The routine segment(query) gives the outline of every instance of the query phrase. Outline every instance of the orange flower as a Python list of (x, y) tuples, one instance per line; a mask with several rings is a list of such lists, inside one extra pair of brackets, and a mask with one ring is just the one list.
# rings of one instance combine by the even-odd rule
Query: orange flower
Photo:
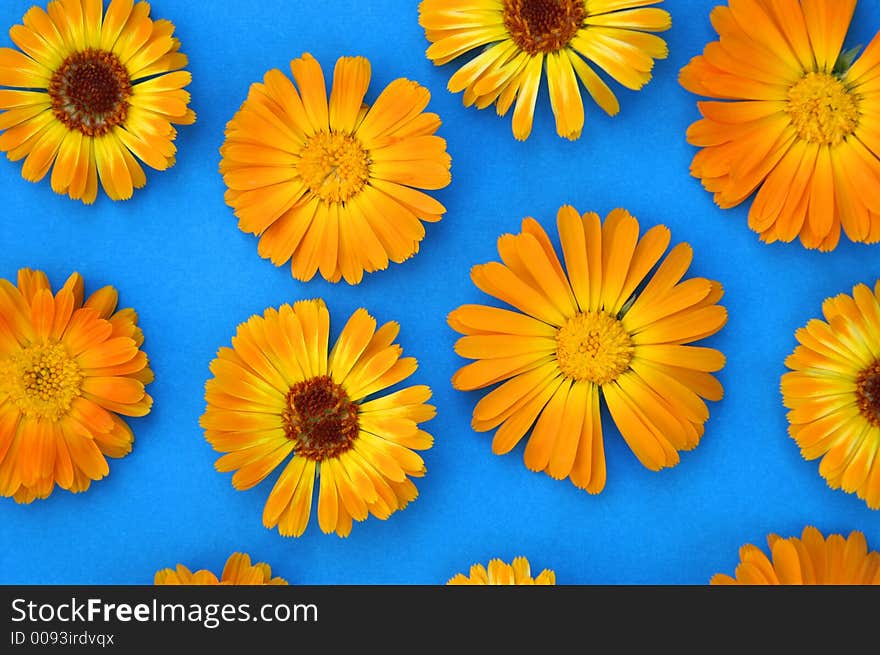
[(688, 345), (719, 332), (728, 319), (726, 309), (717, 304), (724, 293), (719, 283), (703, 278), (683, 279), (693, 256), (689, 245), (678, 244), (663, 258), (672, 236), (665, 226), (655, 226), (640, 236), (639, 222), (622, 208), (612, 211), (603, 223), (597, 213), (580, 214), (570, 206), (561, 208), (557, 220), (566, 269), (543, 228), (532, 218), (524, 219), (521, 234), (501, 236), (497, 245), (503, 263), (494, 262), (473, 267), (470, 275), (477, 288), (519, 310), (467, 304), (450, 313), (449, 324), (464, 336), (455, 344), (457, 354), (476, 361), (460, 369), (453, 377), (454, 388), (473, 391), (501, 383), (475, 405), (472, 426), (477, 431), (497, 430), (491, 447), (496, 454), (508, 453), (532, 430), (523, 455), (527, 469), (545, 472), (555, 479), (568, 478), (577, 486), (595, 494), (605, 488), (606, 472), (600, 406), (602, 398), (629, 447), (645, 467), (656, 471), (679, 463), (679, 452), (697, 447), (710, 413), (704, 401), (722, 399), (723, 387), (712, 374), (724, 367), (725, 356), (715, 349)]
[(117, 310), (118, 291), (108, 286), (95, 292), (84, 302), (84, 279), (75, 272), (54, 296), (45, 273), (22, 268), (18, 275), (18, 287), (0, 278), (0, 494), (25, 504), (50, 495), (56, 485), (76, 493), (88, 489), (92, 480), (102, 479), (109, 471), (105, 457), (120, 458), (132, 451), (133, 432), (117, 414), (139, 418), (149, 413), (153, 400), (145, 391), (145, 385), (154, 379), (145, 353), (140, 350), (144, 338), (137, 324), (137, 315), (132, 309)]
[(663, 0), (461, 0), (423, 0), (419, 6), (420, 22), (431, 45), (425, 54), (437, 65), (445, 64), (471, 51), (480, 50), (449, 79), (448, 89), (454, 93), (464, 91), (463, 101), (466, 106), (476, 105), (481, 110), (495, 103), (498, 115), (505, 115), (515, 103), (511, 128), (516, 139), (526, 140), (531, 132), (539, 89), (545, 69), (550, 98), (559, 136), (572, 140), (581, 136), (585, 118), (579, 81), (602, 110), (613, 116), (619, 112), (619, 103), (613, 92), (594, 70), (595, 65), (628, 89), (639, 90), (651, 79), (654, 60), (667, 58), (668, 49), (664, 40), (650, 33), (668, 30), (672, 26), (669, 12), (652, 6)]
[(279, 577), (272, 577), (271, 569), (268, 564), (261, 562), (252, 565), (249, 554), (239, 553), (233, 553), (226, 562), (220, 579), (213, 573), (207, 570), (191, 571), (181, 563), (174, 569), (167, 568), (156, 572), (154, 585), (288, 585), (287, 581)]
[(857, 493), (873, 510), (880, 507), (880, 374), (880, 281), (873, 290), (864, 284), (856, 285), (852, 295), (842, 294), (826, 300), (823, 306), (824, 321), (813, 319), (795, 333), (799, 344), (785, 362), (792, 371), (782, 376), (781, 387), (784, 404), (788, 408), (789, 434), (798, 444), (805, 459), (823, 458), (818, 470), (831, 488)]
[(551, 570), (545, 569), (536, 577), (532, 579), (529, 561), (524, 557), (518, 557), (513, 560), (512, 564), (508, 564), (499, 559), (494, 559), (489, 562), (488, 569), (480, 564), (476, 564), (471, 567), (469, 576), (460, 573), (449, 580), (446, 585), (556, 585), (555, 573)]
[(385, 395), (375, 396), (411, 376), (418, 367), (414, 358), (401, 358), (402, 348), (394, 342), (400, 328), (392, 321), (377, 329), (376, 319), (360, 308), (349, 319), (328, 355), (330, 316), (323, 300), (310, 300), (271, 309), (239, 326), (231, 348), (222, 348), (210, 367), (215, 376), (206, 383), (207, 408), (200, 421), (208, 441), (223, 455), (215, 464), (220, 472), (236, 471), (231, 480), (235, 489), (249, 489), (284, 465), (265, 503), (262, 523), (286, 536), (302, 536), (309, 522), (315, 489), (318, 485), (317, 518), (321, 531), (345, 537), (350, 533), (353, 520), (364, 521), (370, 514), (384, 520), (416, 498), (418, 491), (411, 478), (425, 475), (424, 460), (414, 451), (430, 449), (434, 439), (418, 425), (434, 417), (434, 406), (425, 404), (432, 392), (426, 385), (410, 386)]
[(691, 171), (713, 195), (721, 208), (735, 207), (756, 193), (749, 212), (749, 226), (767, 242), (800, 240), (808, 249), (833, 250), (839, 242), (841, 227), (852, 241), (871, 243), (880, 241), (880, 51), (879, 34), (857, 59), (854, 51), (840, 53), (857, 0), (751, 0), (714, 8), (710, 18), (721, 39), (707, 45), (702, 55), (693, 59), (681, 72), (680, 83), (694, 93), (718, 100), (697, 103), (704, 118), (691, 126), (687, 134), (688, 142), (703, 149), (694, 156)]
[(806, 527), (800, 539), (795, 537), (784, 539), (771, 534), (768, 538), (772, 561), (758, 547), (748, 544), (740, 549), (740, 564), (736, 567), (735, 578), (725, 574), (717, 574), (711, 578), (711, 585), (880, 585), (880, 553), (873, 551), (869, 553), (864, 535), (856, 530), (846, 538), (839, 534), (832, 534), (826, 539), (815, 527)]
[(278, 266), (290, 261), (293, 277), (307, 282), (319, 271), (326, 280), (358, 284), (366, 273), (388, 268), (389, 260), (399, 264), (417, 253), (426, 231), (422, 222), (437, 222), (446, 211), (443, 205), (420, 190), (437, 190), (449, 185), (451, 160), (444, 139), (434, 135), (442, 123), (436, 114), (424, 112), (430, 98), (429, 91), (415, 82), (400, 78), (388, 85), (370, 108), (363, 103), (371, 77), (370, 62), (362, 57), (343, 57), (337, 60), (329, 102), (322, 68), (310, 54), (290, 62), (295, 84), (277, 68), (266, 73), (263, 83), (252, 84), (246, 101), (227, 126), (220, 169), (228, 189), (224, 198), (239, 219), (240, 230), (260, 237), (258, 253)]
[(24, 159), (21, 176), (35, 183), (51, 172), (52, 190), (89, 204), (96, 200), (99, 181), (112, 200), (127, 199), (147, 182), (138, 160), (159, 171), (175, 164), (175, 125), (194, 124), (195, 114), (188, 106), (190, 95), (184, 89), (191, 81), (191, 73), (180, 70), (187, 65), (187, 57), (179, 52), (180, 42), (173, 36), (174, 25), (166, 20), (151, 20), (149, 3), (112, 0), (104, 13), (102, 0), (54, 0), (48, 3), (48, 12), (33, 6), (9, 34), (21, 51), (0, 47), (0, 84), (14, 89), (0, 89), (0, 134), (0, 149), (13, 161)]

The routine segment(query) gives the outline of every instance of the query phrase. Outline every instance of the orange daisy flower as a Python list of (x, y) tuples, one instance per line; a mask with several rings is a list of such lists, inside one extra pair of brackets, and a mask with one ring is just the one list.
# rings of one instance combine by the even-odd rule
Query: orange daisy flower
[(532, 578), (529, 561), (524, 557), (518, 557), (513, 560), (512, 564), (508, 564), (499, 559), (494, 559), (489, 562), (488, 569), (480, 564), (473, 565), (470, 570), (469, 576), (459, 573), (448, 581), (447, 585), (556, 585), (555, 573), (551, 570), (545, 569), (536, 577)]
[(744, 546), (739, 550), (741, 563), (737, 566), (734, 577), (724, 574), (717, 574), (711, 578), (711, 585), (880, 585), (880, 553), (873, 551), (868, 553), (866, 540), (862, 532), (854, 531), (846, 538), (839, 534), (830, 535), (826, 540), (815, 527), (806, 527), (800, 539), (795, 537), (784, 539), (772, 534), (768, 538), (772, 561), (758, 548), (750, 544)]
[(444, 139), (434, 135), (442, 123), (436, 114), (424, 112), (431, 96), (428, 90), (413, 81), (398, 78), (385, 88), (371, 107), (364, 104), (371, 76), (370, 62), (361, 57), (344, 57), (337, 60), (329, 103), (322, 68), (309, 53), (290, 63), (296, 87), (279, 69), (267, 71), (263, 82), (252, 85), (246, 101), (227, 126), (220, 170), (228, 189), (224, 198), (239, 219), (240, 230), (260, 237), (258, 253), (279, 266), (291, 260), (293, 277), (307, 282), (319, 271), (326, 280), (358, 284), (366, 273), (387, 268), (389, 260), (399, 264), (417, 253), (426, 232), (421, 221), (436, 222), (446, 212), (442, 204), (418, 189), (435, 190), (449, 185), (451, 162)]
[(880, 128), (880, 33), (857, 59), (854, 50), (841, 52), (857, 0), (755, 0), (716, 7), (710, 16), (720, 39), (711, 43), (681, 71), (680, 82), (688, 90), (714, 100), (697, 103), (704, 118), (690, 126), (687, 135), (689, 143), (702, 148), (693, 159), (691, 171), (713, 195), (720, 208), (735, 207), (755, 194), (749, 212), (749, 226), (766, 242), (801, 240), (804, 247), (829, 251), (838, 245), (841, 228), (852, 241), (870, 243), (880, 241)]
[(654, 60), (667, 58), (668, 49), (664, 40), (650, 33), (668, 30), (672, 26), (669, 13), (654, 6), (663, 0), (423, 0), (419, 6), (420, 22), (431, 45), (425, 54), (438, 66), (479, 48), (480, 53), (462, 66), (449, 80), (448, 87), (453, 94), (464, 91), (463, 104), (483, 109), (495, 103), (499, 117), (505, 115), (515, 103), (511, 128), (516, 139), (526, 140), (531, 132), (538, 93), (545, 70), (558, 136), (573, 140), (581, 136), (585, 118), (579, 80), (596, 103), (610, 116), (619, 113), (619, 103), (613, 92), (590, 64), (598, 67), (628, 89), (639, 90), (651, 79)]
[(687, 345), (717, 333), (727, 321), (727, 311), (717, 304), (723, 294), (721, 284), (704, 278), (683, 279), (693, 255), (687, 243), (674, 247), (656, 269), (670, 242), (670, 230), (658, 225), (639, 236), (639, 223), (626, 210), (614, 209), (603, 223), (597, 213), (580, 214), (570, 206), (560, 209), (557, 222), (565, 263), (565, 270), (546, 232), (533, 218), (525, 218), (519, 235), (503, 234), (497, 245), (503, 263), (494, 262), (473, 267), (470, 277), (479, 289), (519, 310), (467, 304), (450, 313), (449, 325), (465, 336), (455, 344), (457, 354), (476, 361), (460, 369), (453, 378), (455, 389), (476, 390), (503, 383), (477, 402), (471, 424), (476, 431), (497, 430), (491, 447), (496, 454), (509, 453), (531, 429), (524, 455), (526, 467), (558, 479), (568, 478), (577, 486), (595, 494), (605, 487), (606, 473), (599, 398), (603, 398), (621, 434), (641, 463), (652, 471), (677, 465), (680, 451), (697, 447), (710, 413), (703, 399), (720, 400), (724, 390), (711, 373), (723, 368), (726, 358), (715, 349)]
[(165, 568), (156, 572), (154, 581), (154, 585), (288, 585), (287, 581), (280, 577), (272, 577), (271, 568), (268, 564), (261, 562), (252, 565), (250, 555), (243, 553), (233, 553), (226, 562), (219, 581), (215, 574), (208, 570), (201, 570), (193, 572), (182, 564), (178, 564), (176, 569)]
[(826, 300), (822, 307), (825, 321), (814, 319), (795, 333), (799, 344), (785, 362), (792, 371), (782, 376), (781, 387), (784, 404), (788, 408), (789, 434), (798, 444), (805, 460), (822, 458), (819, 471), (830, 487), (857, 494), (873, 509), (880, 509), (880, 281), (873, 290), (864, 284), (856, 285), (852, 295), (842, 294)]
[(88, 489), (92, 480), (99, 480), (110, 472), (105, 457), (122, 458), (132, 450), (133, 432), (118, 415), (137, 417), (148, 414), (153, 401), (144, 388), (153, 378), (146, 355), (140, 348), (145, 338), (137, 325), (137, 314), (131, 309), (116, 310), (118, 297), (114, 287), (103, 287), (84, 301), (83, 278), (75, 272), (55, 295), (44, 272), (23, 269), (18, 272), (18, 287), (0, 278), (0, 494), (23, 504), (48, 497), (56, 486), (76, 493)]
[(179, 52), (180, 42), (173, 37), (174, 25), (166, 20), (151, 20), (149, 3), (129, 0), (111, 0), (105, 13), (102, 0), (52, 0), (45, 10), (33, 6), (9, 34), (20, 50), (0, 47), (0, 88), (0, 94), (0, 148), (13, 162), (23, 159), (22, 176), (33, 183), (41, 180), (51, 171), (52, 190), (89, 204), (96, 200), (99, 182), (112, 200), (127, 199), (147, 182), (139, 160), (154, 169), (164, 170), (175, 164), (175, 124), (193, 124), (196, 115), (187, 107), (191, 96), (184, 89), (191, 81), (191, 74), (180, 69), (187, 65), (187, 57)]
[(256, 315), (240, 326), (230, 348), (222, 348), (210, 367), (215, 376), (206, 384), (207, 409), (200, 421), (213, 448), (226, 454), (215, 465), (220, 472), (236, 471), (231, 481), (237, 490), (250, 489), (287, 461), (265, 504), (262, 523), (286, 536), (302, 536), (309, 521), (316, 478), (320, 478), (317, 506), (318, 524), (324, 533), (335, 532), (342, 537), (349, 535), (353, 520), (362, 521), (370, 514), (385, 520), (419, 495), (410, 478), (425, 475), (424, 460), (413, 451), (429, 449), (434, 439), (417, 425), (434, 417), (435, 408), (424, 403), (432, 396), (428, 386), (411, 386), (383, 396), (374, 395), (408, 378), (418, 368), (414, 358), (401, 358), (402, 348), (394, 342), (400, 327), (391, 321), (376, 330), (376, 320), (363, 309), (354, 312), (328, 355), (330, 317), (323, 300), (311, 300), (267, 310), (262, 317)]

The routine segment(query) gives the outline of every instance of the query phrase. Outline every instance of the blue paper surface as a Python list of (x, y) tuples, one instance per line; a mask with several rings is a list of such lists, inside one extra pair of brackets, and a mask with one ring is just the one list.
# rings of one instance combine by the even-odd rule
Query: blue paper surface
[[(723, 212), (687, 171), (695, 149), (685, 142), (685, 130), (698, 116), (695, 97), (678, 86), (678, 71), (715, 36), (708, 19), (713, 0), (669, 0), (662, 5), (673, 14), (669, 59), (656, 63), (655, 79), (638, 94), (611, 83), (623, 109), (613, 120), (588, 101), (584, 137), (573, 143), (557, 138), (544, 83), (532, 137), (525, 144), (513, 140), (509, 118), (466, 107), (444, 87), (459, 62), (437, 68), (423, 56), (427, 44), (413, 0), (215, 3), (155, 0), (152, 16), (173, 21), (190, 65), (196, 125), (179, 129), (177, 165), (166, 173), (148, 172), (148, 185), (130, 201), (115, 204), (102, 195), (91, 208), (52, 193), (47, 180), (35, 185), (20, 178), (20, 164), (0, 159), (0, 276), (12, 280), (20, 266), (44, 269), (56, 287), (75, 269), (84, 275), (88, 292), (110, 283), (119, 289), (122, 305), (138, 309), (156, 379), (149, 389), (156, 402), (150, 416), (129, 422), (137, 437), (132, 455), (110, 462), (111, 474), (80, 496), (57, 489), (49, 499), (23, 507), (0, 497), (0, 583), (151, 584), (155, 570), (180, 563), (219, 572), (231, 551), (244, 550), (293, 583), (328, 584), (442, 583), (475, 562), (526, 555), (535, 569), (553, 568), (560, 584), (703, 584), (716, 572), (733, 573), (742, 543), (765, 545), (766, 534), (798, 535), (806, 524), (827, 532), (864, 531), (872, 548), (880, 550), (880, 515), (855, 496), (827, 488), (815, 462), (804, 462), (788, 432), (778, 383), (797, 328), (819, 315), (823, 299), (880, 277), (877, 248), (843, 242), (830, 254), (807, 251), (798, 244), (763, 245), (746, 225), (748, 204)], [(606, 415), (607, 487), (598, 497), (524, 468), (521, 446), (503, 458), (490, 453), (491, 436), (470, 429), (471, 408), (483, 393), (455, 392), (449, 378), (465, 362), (452, 352), (456, 335), (446, 324), (446, 314), (461, 304), (489, 301), (468, 279), (471, 266), (497, 258), (495, 242), (500, 233), (518, 231), (521, 218), (531, 214), (553, 233), (557, 208), (564, 203), (603, 214), (624, 206), (647, 228), (662, 222), (696, 250), (691, 274), (722, 281), (731, 320), (722, 332), (706, 342), (727, 354), (728, 365), (720, 374), (727, 396), (713, 405), (702, 443), (675, 468), (657, 473), (642, 468)], [(419, 358), (419, 369), (409, 382), (431, 385), (439, 416), (424, 426), (436, 437), (416, 501), (387, 520), (356, 523), (348, 539), (320, 533), (314, 516), (304, 538), (286, 538), (261, 526), (262, 507), (276, 476), (243, 493), (212, 467), (216, 457), (198, 425), (209, 361), (231, 338), (239, 323), (271, 306), (315, 296), (324, 298), (330, 309), (334, 337), (355, 308), (366, 307), (379, 321), (398, 320), (405, 353)], [(266, 69), (282, 68), (305, 51), (315, 55), (328, 73), (340, 55), (364, 55), (372, 61), (373, 79), (368, 101), (397, 76), (417, 80), (432, 91), (430, 110), (440, 114), (453, 163), (453, 183), (435, 195), (449, 210), (442, 222), (431, 225), (417, 257), (366, 277), (360, 286), (299, 281), (257, 256), (257, 239), (238, 231), (218, 170), (224, 126)], [(880, 27), (880, 2), (860, 2), (846, 46), (867, 43)], [(18, 23), (31, 2), (10, 0), (0, 3), (0, 28)]]

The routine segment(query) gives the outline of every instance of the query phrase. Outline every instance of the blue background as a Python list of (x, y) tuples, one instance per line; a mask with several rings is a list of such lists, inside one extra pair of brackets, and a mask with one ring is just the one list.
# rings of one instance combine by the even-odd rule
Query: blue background
[[(733, 572), (742, 543), (764, 544), (767, 533), (798, 534), (810, 523), (829, 533), (863, 530), (872, 548), (880, 550), (880, 516), (855, 496), (828, 489), (814, 462), (804, 462), (788, 433), (778, 385), (785, 357), (795, 347), (794, 330), (819, 313), (822, 300), (880, 276), (877, 250), (844, 242), (831, 255), (807, 251), (797, 244), (764, 246), (746, 226), (747, 206), (722, 212), (687, 170), (695, 149), (685, 143), (685, 130), (698, 116), (694, 98), (676, 83), (679, 69), (715, 37), (708, 21), (712, 0), (669, 0), (663, 4), (673, 14), (669, 59), (657, 63), (654, 80), (638, 94), (613, 85), (623, 109), (613, 120), (589, 103), (584, 138), (572, 143), (556, 137), (546, 89), (542, 88), (533, 136), (525, 144), (513, 141), (508, 118), (466, 107), (444, 88), (456, 65), (435, 68), (423, 55), (426, 45), (413, 0), (222, 3), (155, 0), (152, 15), (173, 20), (190, 62), (196, 126), (180, 128), (178, 164), (167, 173), (148, 172), (148, 184), (127, 203), (113, 203), (103, 196), (90, 208), (20, 179), (20, 163), (0, 162), (0, 277), (13, 279), (19, 266), (45, 269), (56, 286), (77, 269), (92, 291), (109, 283), (119, 288), (123, 305), (138, 309), (156, 379), (152, 414), (131, 423), (137, 438), (132, 455), (111, 462), (111, 475), (80, 496), (57, 490), (48, 500), (25, 506), (0, 498), (0, 583), (151, 583), (155, 570), (178, 563), (219, 571), (231, 551), (245, 550), (293, 583), (441, 583), (476, 562), (527, 555), (536, 569), (553, 568), (561, 584), (703, 584), (716, 572)], [(526, 469), (522, 462), (523, 444), (504, 458), (490, 453), (491, 434), (474, 434), (468, 423), (479, 394), (453, 391), (449, 379), (464, 362), (452, 352), (456, 336), (444, 319), (459, 304), (488, 300), (469, 281), (470, 266), (497, 258), (495, 239), (530, 214), (551, 228), (560, 204), (603, 213), (623, 205), (647, 226), (665, 222), (677, 241), (689, 241), (696, 251), (692, 273), (723, 282), (731, 320), (709, 343), (726, 353), (729, 365), (719, 374), (728, 395), (712, 408), (703, 443), (675, 468), (656, 474), (641, 467), (606, 416), (607, 487), (599, 497)], [(328, 301), (336, 334), (351, 311), (363, 305), (380, 320), (401, 322), (400, 344), (421, 363), (411, 381), (432, 386), (439, 415), (425, 426), (436, 438), (418, 500), (386, 521), (356, 523), (348, 540), (321, 534), (314, 519), (304, 538), (285, 538), (261, 526), (262, 507), (275, 475), (253, 490), (238, 493), (212, 466), (216, 457), (198, 426), (209, 362), (241, 322), (270, 306), (318, 295)], [(396, 76), (413, 78), (430, 88), (453, 161), (453, 184), (435, 195), (449, 208), (443, 222), (429, 226), (419, 256), (366, 278), (360, 286), (294, 281), (287, 267), (277, 268), (257, 256), (256, 239), (238, 231), (217, 168), (225, 124), (267, 68), (282, 68), (306, 50), (314, 54), (328, 72), (339, 55), (367, 55), (374, 67), (369, 102)], [(868, 42), (880, 25), (880, 5), (860, 2), (847, 45)], [(0, 3), (0, 26), (13, 26), (32, 3), (12, 0)]]

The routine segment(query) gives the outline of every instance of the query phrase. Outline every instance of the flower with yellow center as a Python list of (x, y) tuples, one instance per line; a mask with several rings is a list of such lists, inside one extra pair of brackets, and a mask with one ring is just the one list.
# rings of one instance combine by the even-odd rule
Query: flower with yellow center
[(687, 132), (688, 142), (701, 148), (692, 161), (691, 172), (714, 197), (720, 208), (735, 207), (755, 195), (749, 210), (749, 226), (766, 242), (790, 242), (799, 237), (804, 247), (828, 251), (837, 247), (842, 229), (852, 241), (870, 243), (880, 242), (880, 118), (880, 34), (857, 59), (854, 50), (841, 52), (857, 0), (756, 0), (715, 7), (710, 18), (720, 37), (681, 70), (680, 81), (686, 89), (713, 100), (697, 103), (703, 119), (694, 123)]
[(669, 52), (665, 41), (651, 33), (668, 30), (671, 26), (670, 13), (655, 7), (661, 0), (460, 0), (422, 0), (419, 8), (420, 22), (431, 45), (426, 54), (436, 65), (442, 65), (476, 49), (481, 49), (479, 54), (463, 65), (449, 80), (448, 87), (452, 93), (464, 92), (463, 104), (483, 109), (495, 103), (499, 117), (505, 115), (515, 103), (512, 123), (513, 135), (523, 141), (531, 134), (539, 88), (545, 67), (551, 103), (559, 136), (572, 140), (580, 138), (585, 121), (584, 108), (578, 80), (602, 109), (612, 116), (619, 112), (619, 104), (613, 92), (589, 64), (594, 64), (626, 88), (640, 90), (651, 78), (655, 59), (664, 59)]
[(851, 295), (842, 294), (826, 300), (822, 308), (825, 320), (813, 319), (795, 333), (799, 344), (785, 362), (791, 371), (782, 376), (781, 385), (784, 404), (788, 408), (789, 434), (797, 443), (804, 458), (810, 460), (822, 458), (818, 471), (832, 488), (858, 494), (872, 509), (880, 509), (880, 281), (872, 290), (864, 284), (856, 285)]
[(451, 162), (445, 140), (435, 134), (442, 123), (436, 114), (424, 112), (431, 95), (426, 88), (402, 77), (389, 84), (370, 107), (364, 103), (371, 76), (370, 63), (362, 57), (342, 57), (336, 63), (329, 102), (322, 68), (310, 54), (290, 62), (295, 84), (278, 69), (267, 72), (262, 83), (252, 85), (247, 99), (227, 126), (220, 170), (228, 189), (224, 198), (239, 220), (240, 230), (260, 237), (258, 253), (278, 266), (290, 261), (293, 277), (307, 282), (319, 271), (326, 280), (358, 284), (365, 273), (387, 268), (390, 260), (399, 264), (417, 253), (426, 231), (422, 222), (438, 222), (446, 211), (443, 205), (422, 190), (437, 190), (449, 185)]
[(213, 572), (206, 570), (192, 571), (182, 564), (178, 564), (175, 569), (166, 568), (156, 572), (153, 584), (161, 586), (172, 585), (288, 585), (287, 581), (280, 577), (272, 577), (271, 567), (262, 561), (252, 565), (250, 555), (243, 553), (233, 553), (227, 560), (219, 580)]
[(489, 562), (488, 568), (480, 564), (473, 565), (470, 570), (469, 576), (459, 573), (448, 581), (446, 585), (496, 585), (500, 586), (525, 585), (556, 585), (555, 573), (551, 570), (545, 569), (536, 577), (532, 578), (529, 561), (524, 557), (518, 557), (513, 560), (512, 564), (508, 564), (499, 559), (494, 559)]
[(287, 461), (267, 499), (262, 523), (286, 536), (302, 536), (309, 522), (316, 479), (320, 478), (317, 506), (318, 522), (322, 532), (348, 536), (354, 520), (363, 521), (370, 514), (384, 520), (416, 498), (419, 493), (410, 478), (425, 474), (424, 461), (413, 451), (429, 449), (434, 439), (418, 425), (434, 417), (434, 407), (425, 403), (432, 396), (428, 386), (411, 386), (375, 398), (380, 392), (408, 378), (417, 368), (414, 358), (401, 358), (402, 348), (394, 342), (400, 328), (393, 321), (376, 329), (376, 320), (363, 309), (354, 312), (328, 355), (330, 316), (323, 300), (312, 300), (270, 309), (240, 325), (231, 348), (222, 348), (210, 366), (215, 377), (206, 384), (207, 408), (200, 422), (212, 447), (224, 454), (215, 465), (220, 472), (235, 471), (231, 482), (237, 490), (252, 488)]
[(175, 124), (193, 124), (196, 115), (187, 107), (191, 96), (183, 89), (191, 82), (191, 74), (180, 69), (187, 65), (187, 57), (179, 52), (180, 42), (173, 36), (174, 25), (166, 20), (151, 20), (149, 3), (129, 0), (112, 0), (104, 11), (103, 0), (52, 0), (45, 10), (33, 6), (9, 34), (21, 51), (0, 47), (0, 88), (0, 103), (0, 149), (13, 161), (24, 159), (22, 176), (32, 182), (40, 181), (51, 171), (52, 190), (89, 204), (96, 200), (99, 182), (112, 200), (128, 199), (147, 182), (139, 160), (153, 169), (164, 170), (175, 164)]
[(491, 447), (496, 454), (508, 454), (531, 429), (524, 455), (526, 467), (558, 479), (569, 478), (576, 486), (597, 494), (607, 481), (599, 400), (603, 399), (621, 434), (641, 463), (653, 471), (679, 463), (678, 451), (696, 448), (710, 414), (704, 400), (720, 400), (724, 391), (712, 373), (724, 367), (725, 357), (716, 349), (687, 345), (717, 333), (727, 321), (727, 311), (717, 304), (723, 294), (720, 283), (701, 278), (683, 279), (693, 256), (689, 245), (680, 243), (663, 258), (672, 236), (666, 226), (655, 226), (639, 237), (639, 222), (623, 209), (613, 210), (603, 223), (596, 213), (579, 214), (571, 207), (561, 208), (557, 219), (565, 269), (544, 229), (532, 218), (524, 219), (521, 233), (502, 235), (497, 244), (502, 261), (475, 266), (470, 275), (477, 288), (519, 310), (467, 304), (450, 313), (449, 324), (464, 336), (455, 344), (457, 354), (475, 361), (459, 370), (453, 377), (454, 388), (470, 391), (500, 384), (476, 403), (471, 424), (476, 431), (497, 430)]
[(839, 534), (832, 534), (825, 538), (815, 527), (806, 527), (800, 538), (794, 537), (784, 539), (772, 534), (767, 539), (771, 553), (772, 560), (756, 546), (748, 544), (740, 548), (740, 562), (736, 568), (735, 577), (724, 574), (717, 574), (711, 578), (711, 585), (880, 585), (880, 552), (868, 551), (866, 539), (861, 532), (854, 531), (846, 538)]
[(133, 432), (118, 415), (138, 417), (149, 413), (153, 401), (144, 388), (153, 378), (146, 355), (140, 348), (145, 338), (137, 325), (137, 314), (131, 309), (116, 310), (118, 297), (114, 287), (104, 287), (85, 300), (83, 279), (75, 272), (55, 295), (44, 272), (21, 269), (18, 274), (18, 287), (0, 278), (0, 495), (25, 503), (48, 497), (56, 486), (76, 493), (88, 489), (92, 480), (99, 480), (110, 472), (105, 457), (122, 458), (132, 450)]

